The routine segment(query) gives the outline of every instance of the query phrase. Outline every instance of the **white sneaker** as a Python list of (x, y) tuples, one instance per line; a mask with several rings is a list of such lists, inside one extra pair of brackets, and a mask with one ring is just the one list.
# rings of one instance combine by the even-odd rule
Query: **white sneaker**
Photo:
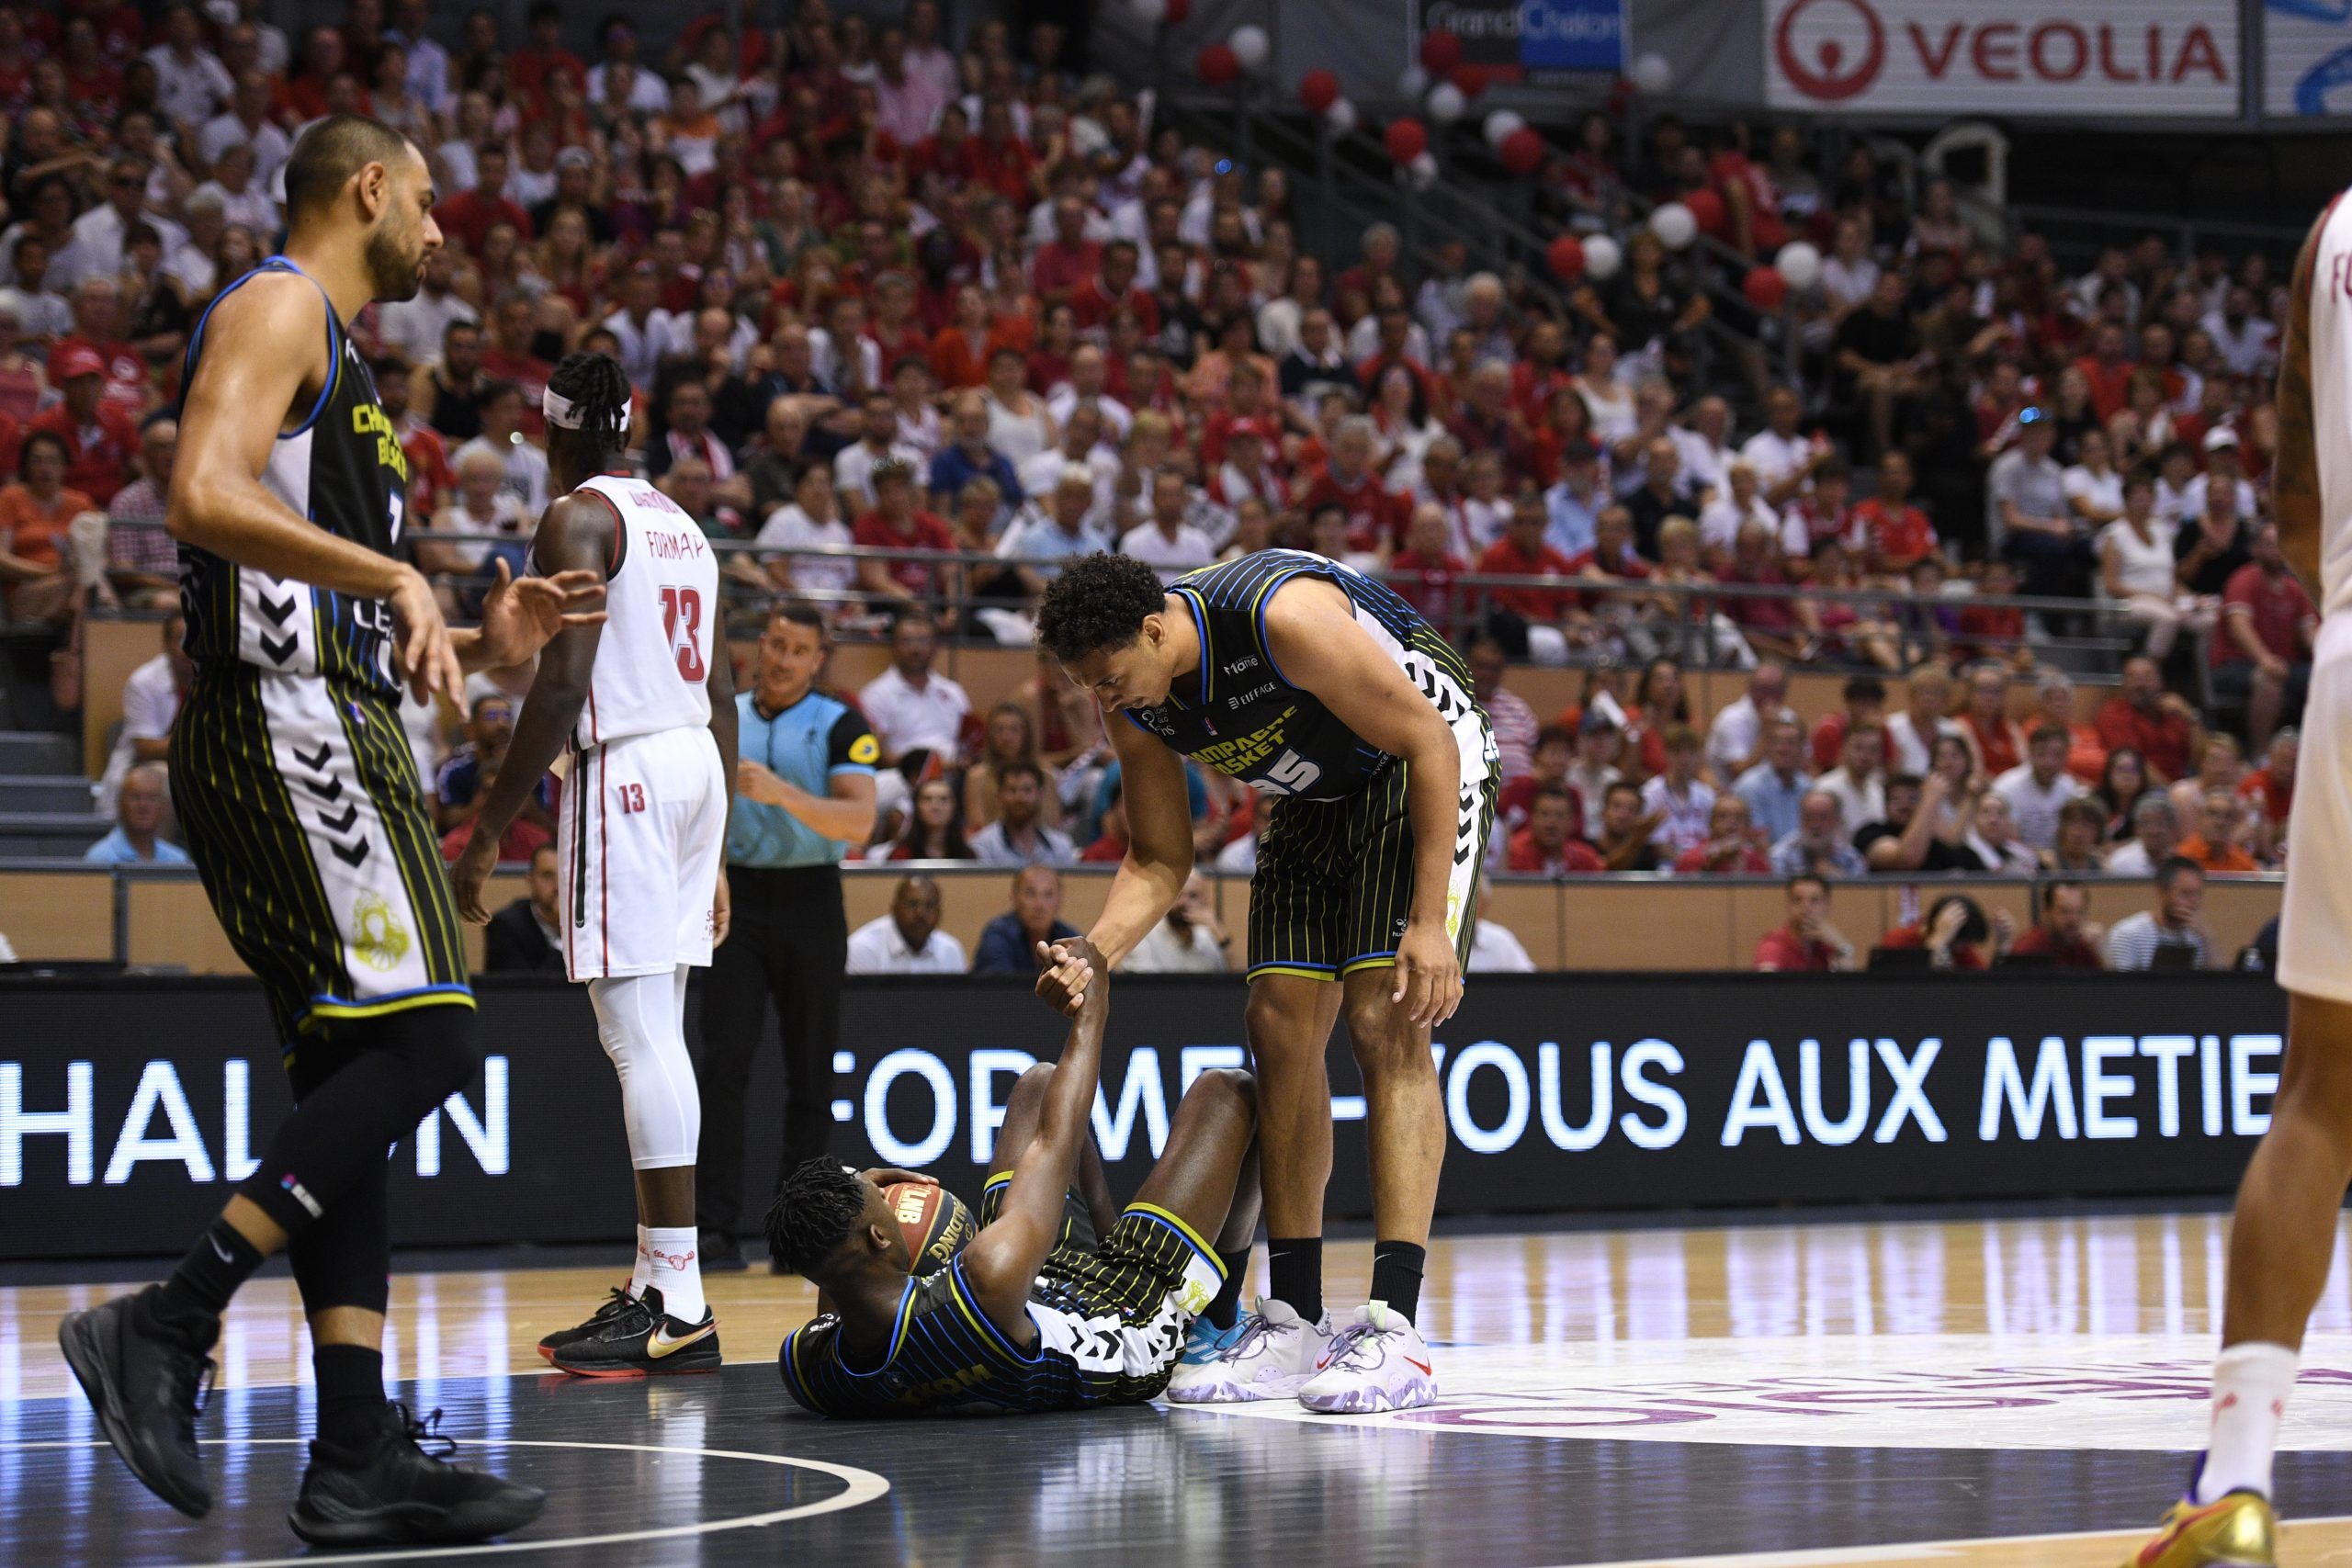
[(1223, 1346), (1197, 1361), (1189, 1357), (1177, 1368), (1163, 1395), (1172, 1404), (1239, 1403), (1295, 1397), (1312, 1375), (1334, 1333), (1329, 1316), (1310, 1325), (1283, 1302), (1260, 1297), (1254, 1311), (1243, 1314)]
[(1430, 1349), (1410, 1320), (1376, 1300), (1355, 1311), (1351, 1322), (1331, 1339), (1315, 1373), (1298, 1393), (1302, 1404), (1316, 1412), (1357, 1414), (1425, 1406), (1436, 1403), (1438, 1393)]

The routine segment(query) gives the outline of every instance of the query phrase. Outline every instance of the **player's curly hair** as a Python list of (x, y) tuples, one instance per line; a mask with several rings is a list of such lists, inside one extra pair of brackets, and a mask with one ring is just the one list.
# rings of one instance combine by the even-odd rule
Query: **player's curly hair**
[(1038, 639), (1058, 660), (1068, 664), (1100, 649), (1125, 648), (1140, 637), (1144, 618), (1163, 609), (1164, 591), (1157, 570), (1136, 558), (1099, 552), (1069, 561), (1044, 593), (1036, 619)]
[(576, 352), (560, 360), (548, 380), (548, 389), (575, 405), (583, 421), (576, 433), (550, 432), (550, 440), (570, 433), (600, 453), (619, 451), (626, 447), (631, 414), (632, 389), (626, 374), (616, 358), (602, 353)]
[(772, 1256), (806, 1278), (844, 1244), (864, 1213), (865, 1198), (858, 1178), (835, 1160), (820, 1157), (807, 1160), (786, 1177), (766, 1215), (764, 1227)]

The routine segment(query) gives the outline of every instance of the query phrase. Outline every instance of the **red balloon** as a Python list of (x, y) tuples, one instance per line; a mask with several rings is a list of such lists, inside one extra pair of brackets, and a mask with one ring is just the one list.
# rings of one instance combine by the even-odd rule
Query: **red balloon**
[(1747, 300), (1761, 311), (1776, 312), (1783, 306), (1788, 293), (1788, 284), (1774, 266), (1758, 265), (1748, 271), (1742, 282), (1742, 290)]
[(1419, 54), (1422, 65), (1434, 75), (1443, 76), (1460, 63), (1463, 56), (1463, 46), (1459, 36), (1448, 29), (1436, 29), (1426, 34), (1421, 40)]
[(1586, 263), (1584, 248), (1579, 239), (1573, 234), (1562, 234), (1554, 240), (1547, 249), (1547, 260), (1554, 274), (1564, 282), (1573, 282), (1583, 274)]
[(1399, 164), (1409, 163), (1428, 148), (1428, 134), (1425, 127), (1419, 119), (1408, 117), (1389, 121), (1384, 132), (1385, 147), (1393, 160)]
[(1679, 198), (1691, 213), (1701, 232), (1713, 233), (1721, 229), (1727, 218), (1727, 209), (1722, 197), (1713, 189), (1702, 188), (1684, 195)]
[(1476, 99), (1489, 84), (1489, 70), (1483, 65), (1465, 63), (1455, 66), (1447, 75), (1447, 79), (1469, 99)]
[(1165, 0), (1164, 22), (1170, 26), (1180, 25), (1189, 18), (1190, 0)]
[(1299, 99), (1306, 108), (1318, 115), (1328, 110), (1340, 95), (1340, 82), (1331, 71), (1318, 68), (1308, 72), (1301, 78), (1298, 89)]
[(1238, 55), (1228, 44), (1220, 41), (1207, 45), (1201, 50), (1196, 60), (1196, 73), (1204, 83), (1210, 85), (1226, 85), (1238, 80), (1242, 71)]
[(1504, 138), (1498, 150), (1501, 162), (1512, 174), (1523, 175), (1532, 174), (1541, 167), (1544, 160), (1546, 150), (1543, 136), (1532, 128), (1521, 126)]

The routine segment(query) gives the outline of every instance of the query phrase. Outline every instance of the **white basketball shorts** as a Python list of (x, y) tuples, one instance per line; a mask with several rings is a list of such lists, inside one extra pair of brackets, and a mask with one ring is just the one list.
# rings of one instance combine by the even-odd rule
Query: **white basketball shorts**
[(680, 964), (708, 966), (713, 950), (713, 908), (731, 789), (708, 728), (697, 727), (638, 735), (593, 748), (571, 758), (559, 812), (560, 922), (567, 971), (573, 981), (669, 972)]
[(2335, 615), (2324, 621), (2317, 644), (2304, 716), (2290, 829), (2287, 878), (2281, 921), (2278, 979), (2288, 990), (2352, 1004), (2352, 617)]

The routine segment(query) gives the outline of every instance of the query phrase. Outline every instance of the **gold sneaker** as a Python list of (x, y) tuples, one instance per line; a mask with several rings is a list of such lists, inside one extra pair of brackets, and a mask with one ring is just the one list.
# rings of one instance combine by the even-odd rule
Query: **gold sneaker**
[(2122, 1564), (2122, 1568), (2276, 1568), (2276, 1520), (2268, 1501), (2255, 1492), (2232, 1492), (2214, 1504), (2199, 1506), (2185, 1499), (2173, 1505), (2163, 1519), (2158, 1534)]

